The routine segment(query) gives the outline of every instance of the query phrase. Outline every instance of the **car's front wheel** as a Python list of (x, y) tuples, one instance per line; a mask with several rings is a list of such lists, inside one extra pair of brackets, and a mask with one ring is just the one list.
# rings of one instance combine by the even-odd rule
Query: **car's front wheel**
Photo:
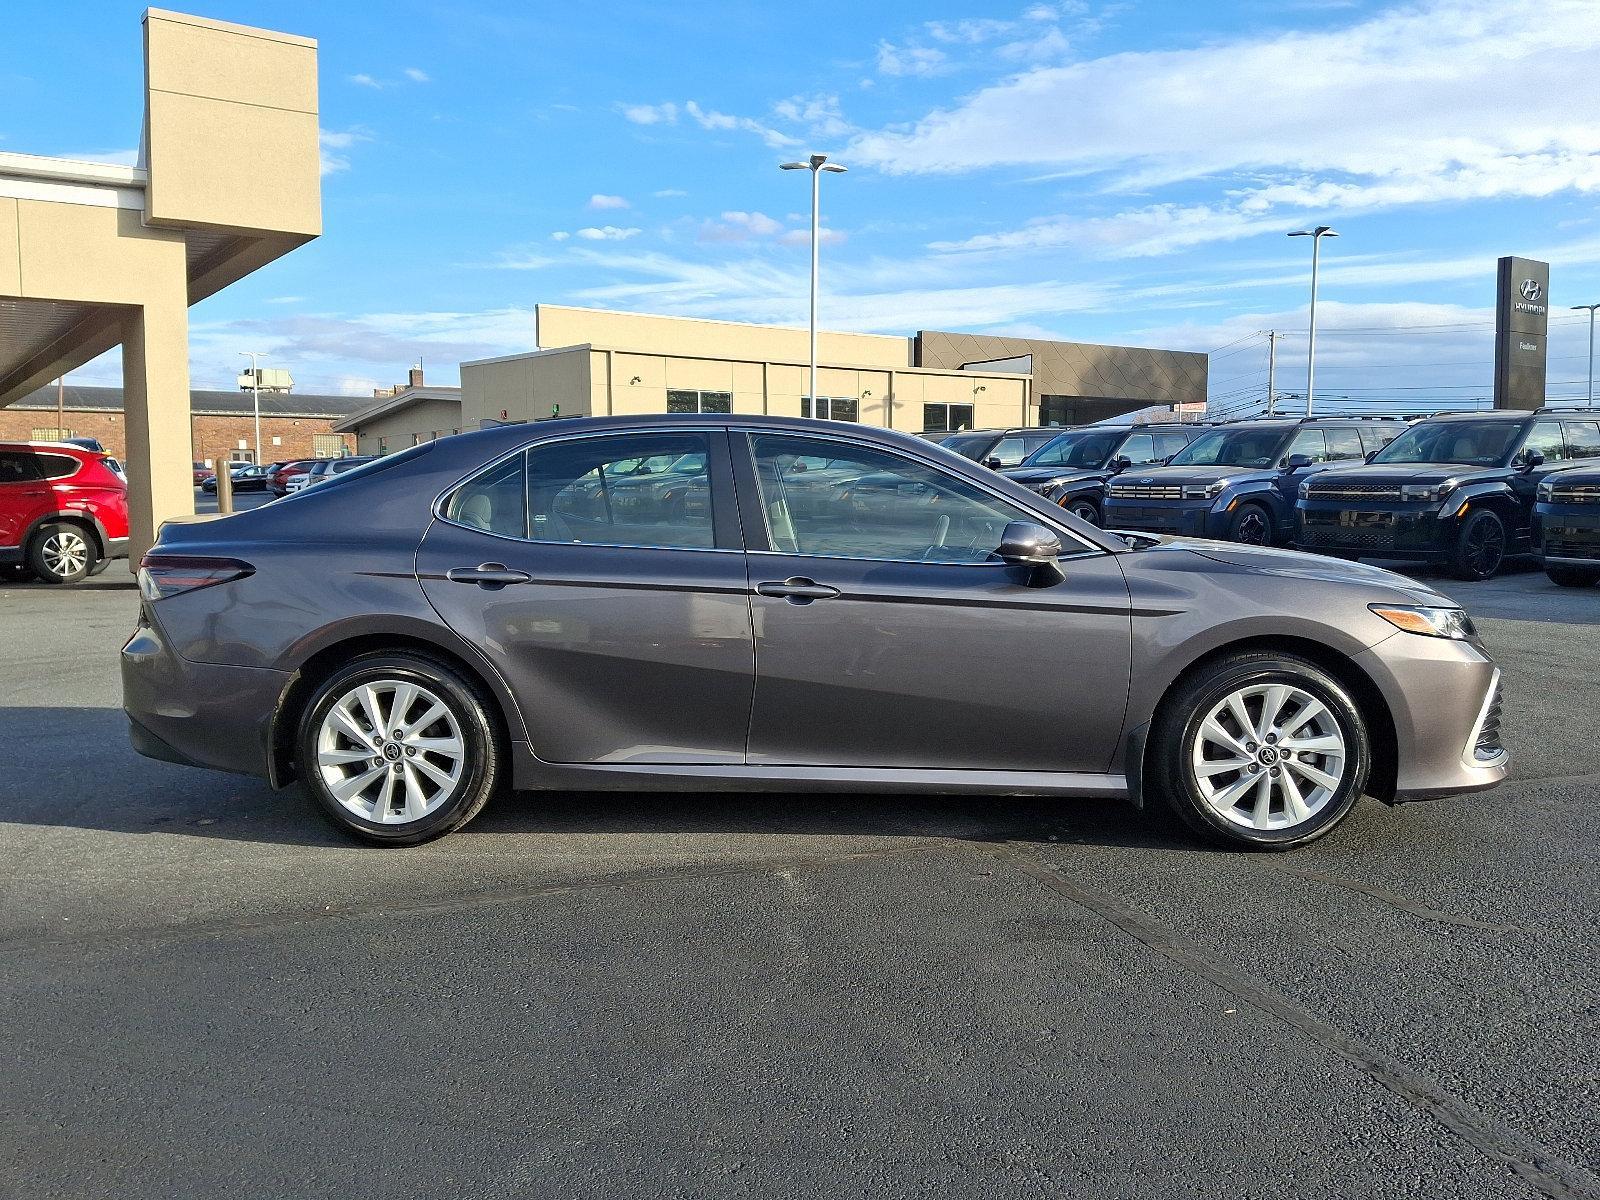
[(386, 845), (414, 845), (459, 829), (481, 810), (502, 779), (502, 755), (489, 700), (478, 687), (443, 662), (412, 653), (373, 653), (355, 659), (321, 683), (302, 712), (297, 743), (297, 773), (328, 819), (341, 829), (363, 840)]
[(1276, 542), (1276, 530), (1272, 515), (1263, 505), (1247, 502), (1238, 507), (1229, 524), (1229, 540), (1251, 545), (1271, 546)]
[(1235, 848), (1286, 849), (1304, 844), (1328, 832), (1352, 809), (1365, 787), (1372, 754), (1366, 722), (1342, 683), (1313, 663), (1293, 655), (1253, 652), (1222, 659), (1180, 682), (1162, 704), (1153, 725), (1147, 752), (1147, 778), (1153, 790), (1190, 829), (1214, 842)]
[(1575, 588), (1590, 587), (1600, 581), (1600, 568), (1564, 565), (1550, 563), (1545, 566), (1547, 577), (1558, 586)]
[(1071, 502), (1068, 506), (1068, 512), (1092, 525), (1099, 526), (1101, 518), (1098, 505), (1092, 500), (1080, 499)]
[(87, 577), (94, 569), (98, 556), (93, 540), (82, 526), (71, 523), (51, 523), (40, 528), (33, 538), (29, 550), (29, 565), (37, 576), (45, 582), (55, 584), (73, 583)]
[(1504, 521), (1494, 512), (1485, 508), (1473, 512), (1459, 528), (1451, 560), (1452, 573), (1464, 580), (1485, 580), (1495, 576), (1503, 563), (1508, 545)]

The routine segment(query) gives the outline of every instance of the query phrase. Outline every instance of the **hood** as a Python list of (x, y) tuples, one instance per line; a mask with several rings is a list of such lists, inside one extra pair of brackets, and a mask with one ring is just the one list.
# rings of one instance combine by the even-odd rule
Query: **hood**
[(1245, 545), (1229, 542), (1177, 538), (1167, 544), (1185, 548), (1216, 563), (1250, 573), (1261, 573), (1310, 582), (1366, 585), (1373, 588), (1375, 602), (1391, 599), (1413, 604), (1459, 607), (1457, 603), (1424, 584), (1389, 570), (1354, 562), (1295, 551)]
[(1230, 466), (1175, 465), (1171, 466), (1133, 466), (1113, 477), (1114, 481), (1139, 484), (1170, 485), (1209, 483), (1219, 479), (1232, 479), (1245, 476), (1268, 475), (1275, 473), (1271, 468), (1258, 468)]
[(1000, 473), (1018, 483), (1031, 488), (1050, 483), (1070, 484), (1104, 479), (1107, 472), (1080, 468), (1056, 467), (1031, 467), (1023, 466), (1003, 469)]
[(1440, 483), (1447, 479), (1466, 480), (1508, 475), (1512, 468), (1488, 467), (1466, 464), (1438, 464), (1376, 463), (1347, 466), (1329, 467), (1315, 473), (1311, 478), (1316, 481), (1314, 485), (1332, 481), (1367, 482), (1394, 482), (1419, 485)]

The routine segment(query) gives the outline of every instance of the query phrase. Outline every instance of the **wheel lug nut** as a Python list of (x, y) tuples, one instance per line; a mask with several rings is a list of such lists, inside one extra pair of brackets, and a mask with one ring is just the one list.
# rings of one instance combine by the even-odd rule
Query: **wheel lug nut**
[(1247, 751), (1254, 754), (1258, 749), (1258, 745), (1253, 741), (1247, 743)]
[(1280, 773), (1280, 769), (1277, 767), (1273, 767), (1270, 771), (1271, 777), (1275, 778), (1279, 777)]
[(1266, 737), (1266, 741), (1270, 744), (1275, 744), (1278, 739), (1278, 735), (1275, 733), (1269, 733)]
[(416, 755), (416, 747), (406, 747), (405, 752), (406, 756), (411, 757)]
[(1260, 769), (1256, 763), (1250, 763), (1247, 768), (1248, 772), (1252, 774), (1258, 773)]

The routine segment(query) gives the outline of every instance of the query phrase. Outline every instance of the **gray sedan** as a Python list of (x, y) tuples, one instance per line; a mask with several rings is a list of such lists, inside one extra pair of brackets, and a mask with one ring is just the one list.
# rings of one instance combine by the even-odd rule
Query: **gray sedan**
[[(124, 696), (135, 748), (156, 758), (301, 784), (326, 817), (355, 836), (386, 845), (414, 844), (465, 825), (498, 789), (804, 790), (1112, 797), (1166, 805), (1201, 836), (1236, 847), (1288, 848), (1326, 834), (1365, 793), (1388, 803), (1492, 786), (1509, 763), (1498, 737), (1498, 674), (1464, 612), (1440, 594), (1387, 571), (1294, 553), (1203, 541), (1122, 537), (1090, 527), (1022, 487), (925, 441), (882, 430), (771, 418), (686, 416), (565, 420), (484, 430), (386, 456), (272, 505), (213, 522), (167, 525), (140, 569), (140, 624), (123, 652)], [(644, 488), (636, 464), (657, 459), (675, 467)]]

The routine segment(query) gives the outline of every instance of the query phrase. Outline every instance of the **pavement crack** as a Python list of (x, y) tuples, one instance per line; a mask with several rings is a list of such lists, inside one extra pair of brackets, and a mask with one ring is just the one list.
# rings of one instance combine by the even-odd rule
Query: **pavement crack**
[(1427, 920), (1479, 931), (1494, 933), (1520, 932), (1530, 934), (1537, 932), (1515, 924), (1501, 924), (1485, 922), (1472, 917), (1450, 913), (1377, 886), (1297, 866), (1275, 863), (1273, 867), (1284, 873), (1350, 891), (1368, 897), (1402, 912)]
[(1116, 897), (1083, 886), (1028, 849), (1013, 843), (994, 850), (995, 856), (1183, 968), (1222, 989), (1259, 1012), (1283, 1022), (1347, 1062), (1405, 1102), (1426, 1113), (1485, 1156), (1506, 1166), (1531, 1189), (1550, 1200), (1591, 1200), (1600, 1195), (1600, 1179), (1444, 1089), (1437, 1081), (1332, 1024), (1257, 978), (1215, 959), (1198, 946)]

